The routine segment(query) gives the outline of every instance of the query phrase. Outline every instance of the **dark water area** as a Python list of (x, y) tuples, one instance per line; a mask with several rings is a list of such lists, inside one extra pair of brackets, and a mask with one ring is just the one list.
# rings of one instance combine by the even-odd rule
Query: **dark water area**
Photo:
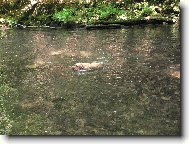
[[(159, 26), (155, 26), (140, 26), (130, 27), (123, 29), (101, 30), (93, 30), (89, 31), (80, 29), (68, 30), (61, 29), (57, 30), (43, 29), (5, 30), (0, 30), (0, 83), (1, 109), (3, 112), (4, 119), (1, 119), (1, 132), (5, 132), (9, 135), (181, 135), (181, 99), (180, 76), (181, 49), (179, 28), (174, 25), (165, 25)], [(102, 67), (84, 71), (73, 71), (71, 67), (78, 63), (93, 63), (91, 62), (102, 63)]]

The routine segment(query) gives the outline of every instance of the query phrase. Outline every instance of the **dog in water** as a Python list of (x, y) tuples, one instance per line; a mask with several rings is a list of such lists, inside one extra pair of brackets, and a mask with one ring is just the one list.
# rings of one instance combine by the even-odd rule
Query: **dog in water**
[(98, 69), (103, 67), (103, 62), (94, 62), (90, 63), (77, 63), (73, 66), (72, 67), (73, 70), (76, 71), (88, 71)]

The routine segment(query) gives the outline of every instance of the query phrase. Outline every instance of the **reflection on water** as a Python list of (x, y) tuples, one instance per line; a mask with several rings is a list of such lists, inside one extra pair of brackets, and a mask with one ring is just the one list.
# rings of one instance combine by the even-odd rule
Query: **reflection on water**
[[(41, 29), (11, 30), (3, 31), (0, 42), (1, 47), (0, 52), (0, 67), (2, 87), (6, 85), (10, 88), (3, 92), (4, 97), (5, 111), (10, 121), (8, 134), (13, 135), (180, 135), (180, 40), (178, 27), (164, 25), (166, 26), (159, 26), (132, 27), (125, 29), (88, 31), (84, 30), (55, 30)], [(93, 67), (82, 72), (84, 68), (80, 68), (73, 71), (73, 66), (77, 63), (87, 63), (84, 67), (90, 67), (93, 62), (98, 63), (103, 63), (102, 67)]]

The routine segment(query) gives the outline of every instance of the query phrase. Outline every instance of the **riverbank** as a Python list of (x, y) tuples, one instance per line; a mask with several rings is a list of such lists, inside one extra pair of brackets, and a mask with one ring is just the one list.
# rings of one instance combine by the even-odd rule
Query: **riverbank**
[(142, 1), (138, 2), (132, 1), (130, 2), (122, 0), (123, 1), (100, 1), (98, 2), (94, 1), (90, 1), (87, 3), (81, 3), (80, 1), (76, 1), (71, 3), (66, 2), (62, 2), (42, 1), (44, 0), (39, 1), (27, 0), (23, 2), (22, 0), (17, 0), (10, 2), (1, 2), (0, 19), (0, 27), (6, 28), (15, 27), (23, 28), (30, 27), (62, 27), (66, 28), (75, 27), (95, 28), (117, 28), (125, 26), (135, 25), (142, 24), (169, 24), (178, 23), (180, 14), (179, 2), (161, 1)]

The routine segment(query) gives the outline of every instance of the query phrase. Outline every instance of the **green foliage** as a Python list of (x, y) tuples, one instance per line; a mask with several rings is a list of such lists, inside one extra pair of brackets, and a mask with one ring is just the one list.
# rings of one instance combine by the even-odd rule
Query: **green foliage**
[(118, 13), (119, 9), (116, 8), (110, 5), (106, 6), (105, 5), (101, 5), (98, 7), (99, 15), (101, 20), (107, 20), (113, 17)]
[[(180, 10), (179, 5), (179, 1), (177, 0), (170, 1), (170, 0), (165, 1), (161, 0), (151, 0), (153, 1), (147, 0), (146, 1), (140, 0), (130, 0), (114, 1), (110, 0), (110, 1), (105, 0), (95, 1), (73, 1), (69, 2), (65, 1), (63, 3), (57, 2), (47, 1), (43, 1), (37, 4), (33, 11), (29, 11), (25, 17), (21, 20), (19, 18), (16, 13), (20, 13), (21, 9), (26, 6), (29, 2), (28, 0), (24, 1), (20, 0), (18, 1), (9, 1), (3, 4), (0, 13), (0, 18), (6, 18), (4, 25), (12, 27), (18, 23), (28, 25), (55, 25), (55, 26), (79, 24), (94, 24), (100, 22), (109, 21), (114, 22), (127, 20), (144, 19), (149, 16), (152, 17), (164, 18), (167, 17), (173, 19), (179, 16)], [(0, 19), (0, 24), (2, 23), (1, 20), (3, 19)]]
[(153, 9), (150, 7), (144, 7), (141, 12), (141, 16), (148, 16), (152, 14), (153, 13)]
[(33, 25), (31, 24), (40, 25), (47, 25), (51, 24), (53, 20), (52, 19), (52, 14), (43, 14), (35, 17), (31, 16), (30, 16), (28, 20), (28, 25)]
[(51, 22), (52, 24), (54, 20), (53, 17), (54, 13), (57, 11), (61, 11), (63, 6), (62, 4), (48, 3), (39, 3), (36, 7), (32, 15), (29, 15), (28, 20), (28, 24), (31, 25), (33, 24), (38, 25), (51, 25)]
[(95, 7), (91, 7), (87, 8), (86, 7), (72, 8), (65, 8), (63, 11), (57, 12), (53, 15), (53, 19), (57, 21), (58, 22), (63, 22), (64, 24), (71, 23), (92, 23), (97, 22), (102, 20), (103, 21), (112, 20), (116, 20), (118, 15), (126, 14), (126, 11), (119, 8), (117, 8), (111, 5), (107, 5), (102, 3), (103, 4), (99, 4)]
[(17, 24), (17, 20), (15, 18), (11, 17), (10, 17), (6, 20), (8, 25), (8, 26), (12, 27), (16, 25)]
[(66, 8), (62, 11), (58, 12), (53, 15), (53, 19), (56, 21), (63, 22), (65, 24), (70, 23), (75, 21), (75, 9), (73, 8)]
[(153, 6), (150, 6), (148, 2), (142, 2), (140, 3), (136, 3), (133, 8), (134, 10), (134, 14), (135, 12), (136, 17), (144, 17), (149, 16), (153, 13), (154, 9), (153, 11)]
[(0, 18), (0, 25), (5, 25), (11, 27), (15, 26), (17, 24), (17, 20), (16, 19), (12, 17), (9, 17), (5, 19), (4, 18)]

